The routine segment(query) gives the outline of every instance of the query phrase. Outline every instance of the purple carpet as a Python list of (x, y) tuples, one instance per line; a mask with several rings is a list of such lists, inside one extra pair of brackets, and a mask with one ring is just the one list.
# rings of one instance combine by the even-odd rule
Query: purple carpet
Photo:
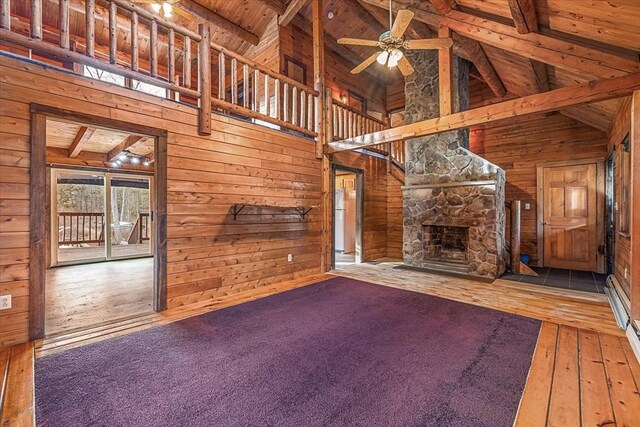
[(362, 426), (512, 426), (540, 327), (540, 321), (412, 292), (383, 287), (344, 278), (335, 279), (162, 326), (41, 358), (36, 361), (36, 400), (38, 425), (49, 426), (287, 426), (355, 425)]

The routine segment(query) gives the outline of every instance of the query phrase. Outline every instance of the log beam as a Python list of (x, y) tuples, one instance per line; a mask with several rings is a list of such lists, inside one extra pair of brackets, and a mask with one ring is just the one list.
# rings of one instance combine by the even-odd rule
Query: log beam
[(535, 8), (534, 0), (508, 0), (508, 2), (513, 20), (516, 28), (519, 33), (524, 34), (531, 32), (538, 32), (538, 26)]
[(278, 24), (283, 27), (289, 25), (292, 21), (297, 15), (302, 8), (306, 4), (307, 0), (291, 0), (284, 13), (278, 17)]
[(239, 37), (243, 40), (255, 46), (259, 44), (259, 37), (255, 34), (236, 24), (219, 14), (197, 3), (193, 0), (181, 0), (174, 5), (194, 15), (231, 34)]
[(91, 127), (81, 126), (75, 136), (73, 141), (68, 149), (68, 157), (73, 158), (78, 156), (86, 144), (90, 139), (95, 132), (97, 128)]
[(139, 135), (129, 135), (120, 143), (116, 147), (109, 151), (107, 157), (107, 161), (112, 162), (117, 159), (118, 156), (124, 152), (129, 149), (142, 140), (146, 137)]
[(636, 91), (640, 90), (640, 72), (614, 78), (589, 82), (573, 86), (558, 89), (544, 93), (527, 96), (437, 118), (422, 121), (331, 143), (329, 145), (329, 152), (346, 151), (418, 137), (440, 133), (532, 114), (556, 111), (573, 106), (617, 98), (629, 95)]

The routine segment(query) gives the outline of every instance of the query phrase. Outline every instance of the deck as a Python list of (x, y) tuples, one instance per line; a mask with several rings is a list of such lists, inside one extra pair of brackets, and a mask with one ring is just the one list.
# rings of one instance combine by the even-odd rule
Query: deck
[[(91, 260), (103, 258), (105, 257), (105, 246), (94, 246), (72, 247), (58, 248), (58, 263), (66, 263), (85, 260)], [(116, 245), (112, 246), (112, 258), (125, 258), (142, 256), (151, 254), (151, 247), (148, 241), (140, 244)]]

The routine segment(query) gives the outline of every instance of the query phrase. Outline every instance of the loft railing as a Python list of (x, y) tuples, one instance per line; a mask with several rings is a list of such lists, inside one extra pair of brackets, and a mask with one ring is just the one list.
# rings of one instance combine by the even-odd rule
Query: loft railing
[[(107, 7), (96, 4), (95, 0), (86, 0), (83, 8), (69, 0), (58, 0), (59, 6), (57, 32), (43, 25), (43, 0), (30, 0), (31, 14), (28, 25), (11, 18), (11, 0), (0, 0), (0, 40), (26, 48), (37, 54), (54, 57), (64, 62), (72, 62), (93, 67), (111, 73), (153, 85), (196, 99), (201, 106), (200, 131), (206, 134), (208, 122), (210, 128), (210, 104), (200, 99), (202, 94), (205, 99), (209, 76), (199, 68), (196, 80), (192, 75), (192, 63), (194, 58), (201, 64), (200, 58), (209, 56), (208, 29), (201, 25), (197, 34), (149, 12), (143, 8), (124, 0), (106, 0)], [(70, 31), (70, 10), (85, 15), (83, 37), (79, 37)], [(108, 26), (109, 40), (107, 49), (96, 43), (96, 21), (104, 22)], [(118, 33), (123, 30), (130, 32), (130, 53), (126, 55), (118, 51)], [(148, 54), (143, 59), (139, 47), (141, 38), (148, 40)], [(159, 65), (159, 47), (166, 51), (166, 62), (161, 69)], [(178, 70), (177, 56), (181, 58), (182, 68)]]
[(340, 140), (378, 131), (388, 128), (388, 125), (382, 121), (362, 113), (352, 107), (332, 98), (331, 103), (331, 115), (333, 135), (333, 140)]
[(313, 137), (317, 135), (316, 113), (319, 109), (319, 92), (288, 77), (274, 72), (264, 66), (214, 43), (210, 43), (212, 68), (217, 71), (217, 78), (212, 83), (214, 95), (211, 100), (213, 107), (228, 112), (253, 119), (260, 120)]

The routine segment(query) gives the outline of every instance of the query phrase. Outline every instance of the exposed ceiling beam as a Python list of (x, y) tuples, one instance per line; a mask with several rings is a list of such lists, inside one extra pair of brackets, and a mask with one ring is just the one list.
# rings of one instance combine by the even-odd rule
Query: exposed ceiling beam
[(73, 141), (68, 149), (68, 157), (73, 158), (78, 156), (86, 144), (90, 139), (95, 132), (97, 128), (91, 127), (81, 126), (75, 136)]
[[(480, 42), (572, 72), (597, 78), (610, 78), (640, 71), (640, 62), (618, 56), (605, 51), (584, 46), (574, 42), (570, 42), (554, 37), (537, 33), (520, 34), (514, 27), (454, 10), (443, 16), (433, 13), (406, 0), (395, 0), (396, 4), (405, 5), (412, 4), (411, 10), (416, 14), (415, 18), (432, 26), (446, 25), (460, 34)], [(385, 0), (362, 0), (384, 8)]]
[[(507, 91), (501, 79), (494, 68), (481, 45), (477, 42), (457, 34), (452, 34), (452, 37), (456, 43), (462, 47), (476, 67), (481, 75), (496, 97), (503, 97)], [(432, 5), (440, 15), (446, 15), (458, 8), (454, 0), (431, 0)], [(443, 27), (440, 24), (437, 28)]]
[(291, 0), (284, 13), (279, 16), (278, 22), (280, 26), (287, 26), (297, 15), (299, 11), (303, 8), (307, 1), (308, 0)]
[(114, 161), (118, 156), (145, 138), (144, 136), (136, 135), (129, 135), (120, 143), (116, 147), (109, 151), (106, 159), (110, 162)]
[(640, 72), (619, 77), (589, 82), (573, 86), (561, 88), (544, 93), (531, 95), (432, 119), (422, 121), (348, 139), (329, 144), (329, 152), (345, 151), (450, 131), (478, 125), (496, 122), (521, 116), (560, 110), (573, 106), (608, 100), (632, 94), (635, 90), (640, 90)]
[(277, 13), (275, 14), (281, 15), (285, 13), (286, 9), (286, 4), (284, 0), (257, 0), (265, 6)]
[(257, 45), (259, 42), (259, 37), (255, 34), (232, 22), (221, 15), (211, 10), (192, 0), (181, 0), (174, 5), (194, 15), (203, 19), (229, 33), (239, 37), (243, 40), (253, 45)]
[(524, 34), (531, 32), (538, 32), (538, 26), (534, 0), (508, 0), (509, 5), (514, 23), (516, 28), (519, 33)]
[(534, 80), (534, 86), (538, 92), (547, 92), (550, 88), (547, 73), (546, 64), (534, 60), (530, 60), (533, 72)]

